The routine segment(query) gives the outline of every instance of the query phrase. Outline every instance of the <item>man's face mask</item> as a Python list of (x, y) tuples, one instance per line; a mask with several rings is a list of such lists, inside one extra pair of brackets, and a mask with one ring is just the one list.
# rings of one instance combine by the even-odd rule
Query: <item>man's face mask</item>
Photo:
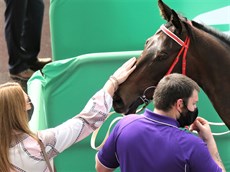
[(28, 121), (30, 121), (32, 117), (34, 109), (34, 106), (30, 99), (29, 100), (31, 108), (28, 110), (27, 111), (28, 117)]
[(185, 107), (183, 111), (181, 112), (180, 113), (180, 118), (176, 120), (179, 122), (181, 128), (182, 127), (188, 126), (190, 125), (194, 122), (198, 115), (198, 108), (195, 108), (194, 111), (190, 111), (185, 104), (184, 102)]

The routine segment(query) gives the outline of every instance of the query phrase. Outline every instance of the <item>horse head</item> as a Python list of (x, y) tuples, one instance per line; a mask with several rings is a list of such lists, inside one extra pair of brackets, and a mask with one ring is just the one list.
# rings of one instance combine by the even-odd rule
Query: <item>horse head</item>
[(116, 112), (126, 114), (135, 113), (139, 105), (143, 104), (147, 105), (152, 98), (154, 89), (160, 80), (163, 76), (172, 72), (182, 73), (186, 70), (181, 68), (183, 62), (180, 58), (185, 52), (185, 57), (186, 55), (188, 46), (189, 30), (189, 23), (186, 18), (182, 17), (160, 0), (159, 0), (158, 5), (162, 16), (167, 22), (166, 24), (161, 26), (159, 30), (152, 36), (148, 38), (145, 44), (144, 49), (137, 61), (136, 68), (135, 70), (124, 83), (121, 84), (118, 89), (115, 93), (113, 99), (113, 107)]

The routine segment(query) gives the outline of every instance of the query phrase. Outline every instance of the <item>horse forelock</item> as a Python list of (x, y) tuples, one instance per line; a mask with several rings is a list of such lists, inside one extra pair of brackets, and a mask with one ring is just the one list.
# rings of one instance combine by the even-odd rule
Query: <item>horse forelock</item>
[(224, 42), (230, 46), (230, 36), (221, 32), (217, 30), (212, 27), (206, 25), (193, 21), (192, 20), (192, 25), (198, 29), (199, 29), (205, 32), (214, 36), (220, 40)]

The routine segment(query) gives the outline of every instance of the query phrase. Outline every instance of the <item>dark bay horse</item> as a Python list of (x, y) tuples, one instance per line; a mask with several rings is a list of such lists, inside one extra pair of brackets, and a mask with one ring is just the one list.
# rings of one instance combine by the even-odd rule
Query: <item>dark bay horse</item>
[(162, 25), (156, 33), (146, 41), (145, 47), (137, 62), (137, 66), (135, 70), (124, 83), (121, 84), (114, 96), (113, 108), (116, 112), (126, 114), (135, 113), (139, 105), (148, 103), (152, 98), (155, 87), (163, 76), (170, 73), (182, 73), (196, 81), (206, 94), (212, 103), (215, 109), (223, 121), (230, 130), (230, 95), (228, 95), (230, 87), (230, 38), (222, 33), (202, 24), (188, 20), (184, 17), (178, 14), (164, 3), (160, 0), (158, 0), (158, 5), (162, 16), (167, 22), (166, 24)]

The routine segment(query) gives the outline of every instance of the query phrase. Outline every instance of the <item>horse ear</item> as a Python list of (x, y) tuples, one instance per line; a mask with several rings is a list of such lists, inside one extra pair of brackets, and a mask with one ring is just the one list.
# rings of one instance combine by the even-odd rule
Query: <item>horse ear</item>
[(172, 9), (167, 6), (162, 0), (158, 0), (158, 4), (160, 11), (162, 17), (169, 22), (172, 14)]
[(182, 26), (180, 20), (180, 19), (177, 14), (174, 10), (172, 10), (172, 14), (170, 20), (177, 29), (180, 34), (182, 31)]
[(178, 17), (177, 13), (165, 4), (162, 0), (158, 0), (158, 5), (160, 9), (161, 16), (166, 20), (169, 22), (173, 22), (172, 23), (178, 30), (180, 34), (182, 30), (182, 28), (179, 17)]

